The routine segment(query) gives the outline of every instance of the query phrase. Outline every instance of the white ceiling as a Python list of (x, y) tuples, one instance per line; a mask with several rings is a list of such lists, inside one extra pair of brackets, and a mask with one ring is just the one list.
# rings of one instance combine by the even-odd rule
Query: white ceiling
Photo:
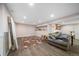
[[(71, 15), (75, 13), (79, 13), (79, 4), (77, 3), (69, 3), (71, 4), (65, 3), (35, 3), (35, 5), (33, 6), (29, 6), (28, 3), (8, 3), (7, 6), (9, 9), (9, 10), (13, 16), (15, 21), (15, 22), (20, 23), (22, 23), (34, 25), (49, 21), (57, 19), (62, 17), (65, 16)], [(50, 14), (54, 14), (54, 18), (53, 16), (51, 19)], [(26, 16), (26, 19), (22, 18), (25, 16)]]

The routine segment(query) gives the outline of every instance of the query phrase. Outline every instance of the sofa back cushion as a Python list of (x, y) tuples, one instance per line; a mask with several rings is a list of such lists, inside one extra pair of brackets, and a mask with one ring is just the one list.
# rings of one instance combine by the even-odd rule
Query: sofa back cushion
[(54, 35), (51, 33), (49, 35), (50, 40), (51, 39), (56, 39)]

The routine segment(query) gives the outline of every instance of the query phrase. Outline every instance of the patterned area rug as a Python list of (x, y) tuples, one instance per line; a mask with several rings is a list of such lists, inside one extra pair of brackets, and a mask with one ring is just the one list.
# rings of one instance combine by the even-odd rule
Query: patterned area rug
[(21, 43), (23, 44), (20, 44), (20, 48), (25, 49), (26, 49), (31, 46), (35, 46), (42, 43), (42, 41), (40, 37), (34, 36), (31, 36), (27, 37), (23, 37), (19, 39), (21, 39)]

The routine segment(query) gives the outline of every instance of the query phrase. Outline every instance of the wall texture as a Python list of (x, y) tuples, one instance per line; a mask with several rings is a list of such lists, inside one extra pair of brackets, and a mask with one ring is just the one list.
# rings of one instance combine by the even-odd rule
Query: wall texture
[(74, 31), (75, 33), (75, 38), (78, 39), (79, 39), (79, 24), (72, 24), (70, 25), (66, 25), (62, 27), (61, 32), (65, 33), (70, 34), (70, 31)]
[(35, 27), (30, 25), (20, 24), (16, 24), (16, 35), (17, 37), (21, 37), (28, 36), (35, 35)]

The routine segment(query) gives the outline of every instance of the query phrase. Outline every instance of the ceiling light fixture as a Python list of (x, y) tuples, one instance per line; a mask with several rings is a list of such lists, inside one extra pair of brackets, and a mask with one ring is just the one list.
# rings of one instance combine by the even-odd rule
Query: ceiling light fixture
[(29, 3), (29, 6), (34, 6), (34, 3)]
[(51, 14), (50, 17), (54, 17), (54, 14)]
[(25, 19), (27, 19), (27, 17), (25, 16), (22, 17)]

